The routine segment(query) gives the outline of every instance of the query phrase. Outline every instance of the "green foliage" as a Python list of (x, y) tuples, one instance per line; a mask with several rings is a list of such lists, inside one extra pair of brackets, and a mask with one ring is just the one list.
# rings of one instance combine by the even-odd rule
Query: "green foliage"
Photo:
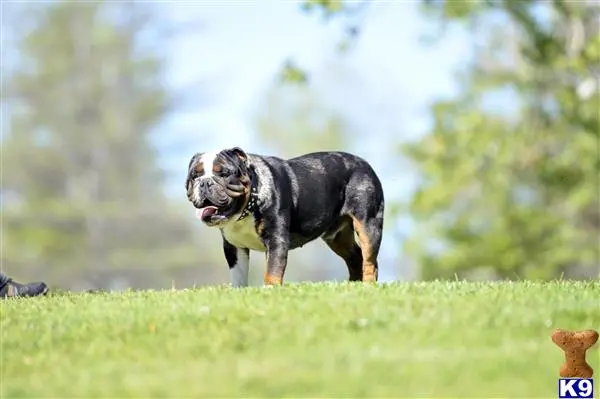
[(473, 1), (451, 0), (423, 0), (422, 5), (424, 11), (434, 16), (458, 20), (467, 20), (479, 11), (487, 7), (487, 1)]
[[(506, 36), (507, 26), (503, 28), (505, 45), (481, 50), (459, 97), (435, 104), (433, 110), (435, 124), (432, 132), (421, 140), (404, 146), (404, 152), (419, 167), (423, 180), (410, 205), (411, 213), (420, 220), (434, 220), (432, 229), (439, 244), (432, 248), (429, 240), (416, 236), (407, 246), (423, 265), (423, 278), (469, 276), (479, 269), (493, 271), (487, 277), (549, 279), (562, 275), (573, 276), (594, 275), (600, 223), (597, 192), (598, 166), (598, 91), (583, 95), (580, 89), (589, 78), (589, 70), (600, 61), (596, 53), (598, 38), (590, 22), (598, 16), (598, 9), (583, 3), (555, 4), (546, 3), (543, 7), (552, 9), (557, 17), (546, 28), (526, 2), (488, 3), (484, 9), (463, 9), (455, 15), (446, 11), (440, 14), (451, 21), (457, 18), (483, 18), (505, 14), (518, 34)], [(511, 105), (513, 115), (488, 109), (481, 105), (490, 94), (498, 93), (498, 89), (509, 90), (515, 100)], [(587, 32), (577, 48), (571, 48), (573, 26)], [(514, 45), (520, 50), (512, 64), (505, 61), (511, 57), (509, 45)], [(447, 3), (434, 3), (435, 7), (449, 8)]]
[(308, 152), (320, 150), (340, 150), (348, 140), (346, 122), (344, 116), (324, 102), (317, 89), (308, 85), (295, 85), (287, 83), (273, 86), (268, 90), (264, 104), (260, 108), (256, 116), (257, 130), (260, 139), (281, 156), (287, 157), (296, 156)]
[(308, 82), (308, 79), (306, 74), (302, 69), (295, 65), (292, 61), (287, 61), (280, 73), (280, 77), (279, 79), (281, 83), (286, 84), (304, 84)]
[(311, 12), (315, 10), (319, 10), (327, 17), (337, 13), (343, 10), (344, 6), (344, 0), (305, 0), (301, 5), (302, 9), (306, 12)]
[[(371, 4), (372, 0), (349, 1), (343, 0), (306, 0), (300, 3), (302, 11), (308, 14), (313, 14), (317, 13), (321, 15), (323, 19), (328, 20), (333, 17), (350, 17), (364, 12), (364, 9)], [(350, 51), (359, 37), (360, 29), (358, 25), (349, 18), (345, 18), (347, 23), (343, 30), (340, 38), (335, 49), (340, 53), (344, 53)], [(297, 66), (292, 62), (288, 61), (282, 68), (280, 74), (280, 79), (283, 83), (304, 84), (308, 83), (308, 73), (302, 68)]]
[[(3, 105), (7, 110), (8, 121), (2, 143), (4, 172), (2, 185), (4, 250), (2, 256), (3, 266), (42, 266), (50, 269), (65, 268), (104, 269), (110, 267), (130, 267), (142, 261), (145, 267), (162, 267), (168, 260), (177, 263), (176, 256), (183, 243), (190, 244), (190, 231), (181, 217), (172, 211), (164, 197), (162, 173), (157, 166), (155, 152), (150, 143), (151, 132), (163, 119), (171, 104), (168, 93), (162, 85), (163, 60), (155, 50), (142, 46), (144, 31), (157, 24), (154, 7), (147, 4), (141, 7), (131, 2), (110, 3), (96, 2), (53, 2), (10, 6), (15, 18), (9, 23), (18, 34), (8, 56), (15, 66), (5, 72)], [(29, 21), (32, 31), (19, 31), (22, 21)], [(187, 263), (195, 261), (191, 255)]]
[(108, 294), (62, 295), (30, 300), (5, 300), (1, 305), (0, 336), (3, 352), (1, 396), (13, 398), (50, 397), (344, 397), (551, 397), (556, 395), (556, 374), (565, 357), (549, 338), (554, 328), (573, 329), (596, 328), (600, 323), (599, 299), (600, 284), (594, 282), (536, 284), (528, 282), (487, 284), (458, 282), (370, 285), (360, 283), (290, 285), (267, 290), (261, 288), (235, 289), (222, 287), (194, 290)]

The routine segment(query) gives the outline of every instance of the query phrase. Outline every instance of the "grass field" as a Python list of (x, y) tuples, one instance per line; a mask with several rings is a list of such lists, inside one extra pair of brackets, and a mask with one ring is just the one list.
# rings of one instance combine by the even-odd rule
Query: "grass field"
[[(549, 340), (553, 328), (578, 329), (600, 328), (600, 283), (481, 283), (441, 283), (353, 284), (294, 284), (279, 288), (234, 289), (219, 287), (192, 290), (109, 294), (54, 295), (41, 299), (4, 301), (1, 305), (2, 373), (1, 398), (82, 397), (338, 397), (556, 397), (557, 373), (563, 359), (562, 352)], [(597, 343), (588, 355), (588, 361), (600, 374)]]

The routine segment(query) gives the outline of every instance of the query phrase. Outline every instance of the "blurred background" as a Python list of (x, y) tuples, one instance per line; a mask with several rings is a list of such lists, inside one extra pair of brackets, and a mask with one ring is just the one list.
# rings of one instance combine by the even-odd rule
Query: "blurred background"
[[(600, 263), (600, 1), (403, 1), (262, 1), (120, 2), (69, 1), (2, 2), (2, 185), (2, 271), (19, 280), (40, 280), (65, 289), (180, 288), (228, 282), (219, 231), (202, 226), (186, 199), (184, 185), (188, 161), (193, 153), (238, 145), (250, 152), (288, 157), (316, 150), (346, 150), (370, 160), (383, 182), (387, 207), (384, 238), (379, 258), (381, 281), (445, 279), (493, 280), (508, 279), (598, 278)], [(346, 280), (347, 268), (322, 242), (315, 242), (292, 252), (286, 276), (288, 281)], [(264, 254), (251, 253), (251, 283), (260, 285), (264, 268)]]

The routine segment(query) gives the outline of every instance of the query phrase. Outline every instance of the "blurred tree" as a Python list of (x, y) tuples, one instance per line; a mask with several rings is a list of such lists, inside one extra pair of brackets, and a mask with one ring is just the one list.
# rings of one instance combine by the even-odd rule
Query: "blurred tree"
[(57, 2), (14, 5), (10, 7), (12, 21), (3, 21), (10, 29), (14, 53), (4, 55), (3, 91), (2, 106), (6, 116), (2, 143), (3, 159), (3, 176), (1, 192), (3, 211), (3, 263), (9, 267), (35, 264), (50, 268), (88, 268), (99, 271), (112, 267), (135, 267), (154, 268), (195, 264), (198, 251), (193, 247), (190, 226), (167, 201), (163, 192), (163, 177), (150, 142), (151, 133), (169, 110), (172, 100), (162, 82), (164, 63), (147, 35), (162, 27), (155, 5), (122, 1), (118, 2)]
[(305, 13), (309, 15), (319, 13), (326, 20), (335, 17), (344, 21), (342, 35), (337, 46), (337, 50), (342, 53), (351, 50), (359, 37), (360, 29), (367, 9), (374, 0), (355, 0), (351, 1), (343, 0), (306, 0), (300, 3), (300, 9)]
[(600, 230), (600, 167), (599, 126), (600, 7), (597, 2), (556, 0), (549, 2), (503, 0), (491, 2), (424, 1), (423, 8), (427, 14), (444, 22), (465, 24), (471, 31), (474, 39), (475, 62), (467, 65), (459, 77), (463, 89), (456, 98), (436, 102), (432, 107), (434, 126), (432, 131), (417, 141), (402, 146), (402, 153), (412, 159), (423, 179), (408, 209), (421, 229), (406, 245), (421, 266), (423, 278), (518, 278), (549, 279), (563, 275), (569, 277), (598, 276), (598, 254)]
[[(420, 220), (436, 220), (433, 230), (440, 243), (433, 248), (428, 241), (416, 237), (409, 245), (421, 262), (425, 278), (458, 276), (472, 276), (474, 271), (493, 270), (492, 276), (502, 278), (529, 278), (580, 277), (597, 273), (600, 218), (598, 190), (599, 156), (598, 87), (583, 90), (594, 79), (600, 61), (599, 8), (593, 3), (556, 1), (552, 3), (502, 1), (471, 7), (459, 7), (452, 3), (430, 3), (426, 9), (450, 20), (466, 20), (482, 43), (477, 49), (475, 62), (467, 68), (462, 80), (463, 92), (458, 98), (433, 105), (435, 124), (433, 131), (418, 142), (405, 146), (405, 153), (417, 163), (423, 175), (423, 181), (411, 204), (412, 214)], [(487, 105), (496, 99), (497, 105)]]
[(272, 151), (283, 157), (290, 157), (317, 150), (338, 150), (344, 148), (347, 140), (344, 116), (324, 104), (317, 92), (312, 87), (303, 85), (299, 86), (285, 84), (271, 87), (266, 94), (265, 102), (261, 106), (257, 116), (257, 131), (260, 139), (268, 145)]

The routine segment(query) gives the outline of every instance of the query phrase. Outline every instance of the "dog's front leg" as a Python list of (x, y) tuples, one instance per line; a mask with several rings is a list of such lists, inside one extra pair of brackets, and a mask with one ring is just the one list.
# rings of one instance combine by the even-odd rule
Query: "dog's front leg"
[(223, 237), (223, 246), (224, 254), (228, 264), (230, 273), (230, 282), (232, 287), (244, 287), (248, 286), (249, 256), (249, 250), (244, 248), (237, 248), (231, 244)]
[(267, 269), (264, 278), (264, 284), (269, 286), (282, 284), (287, 263), (289, 247), (289, 232), (278, 229), (282, 232), (278, 233), (272, 234), (265, 238), (264, 241), (266, 247)]

